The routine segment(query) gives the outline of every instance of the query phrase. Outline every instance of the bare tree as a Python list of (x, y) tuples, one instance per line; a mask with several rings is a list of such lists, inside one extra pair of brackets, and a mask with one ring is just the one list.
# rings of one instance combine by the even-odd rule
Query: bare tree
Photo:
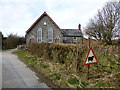
[(120, 12), (120, 2), (107, 2), (105, 6), (100, 10), (98, 10), (98, 12), (96, 16), (92, 19), (90, 21), (85, 30), (86, 30), (86, 34), (89, 36), (93, 37), (98, 40), (100, 40), (108, 44), (112, 44), (112, 40), (119, 35), (117, 35), (117, 31), (118, 33), (119, 31), (120, 30), (115, 27), (119, 26)]

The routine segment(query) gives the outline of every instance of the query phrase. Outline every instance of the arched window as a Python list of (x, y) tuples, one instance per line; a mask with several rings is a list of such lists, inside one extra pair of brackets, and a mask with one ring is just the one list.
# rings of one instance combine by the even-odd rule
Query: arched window
[(29, 39), (29, 43), (31, 43), (35, 42), (35, 40), (34, 42), (35, 38), (32, 34)]
[(48, 31), (48, 42), (52, 43), (53, 41), (53, 29), (51, 27)]
[(38, 28), (37, 35), (37, 40), (38, 42), (42, 42), (42, 29), (40, 28)]

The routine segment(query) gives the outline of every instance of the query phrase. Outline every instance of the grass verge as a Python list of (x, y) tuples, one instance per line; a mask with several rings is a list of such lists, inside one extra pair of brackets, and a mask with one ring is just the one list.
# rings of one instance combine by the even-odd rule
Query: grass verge
[[(53, 61), (47, 60), (43, 59), (45, 58), (40, 58), (33, 56), (26, 51), (22, 50), (18, 50), (13, 53), (16, 54), (17, 54), (21, 60), (22, 61), (26, 64), (33, 70), (36, 72), (38, 77), (42, 75), (42, 79), (51, 87), (56, 88), (56, 87), (65, 88), (97, 88), (114, 88), (118, 87), (119, 83), (119, 77), (120, 73), (118, 72), (116, 73), (115, 69), (108, 68), (105, 64), (103, 67), (103, 65), (99, 63), (99, 64), (96, 68), (95, 66), (97, 65), (92, 65), (90, 68), (90, 78), (88, 81), (86, 77), (87, 75), (87, 69), (86, 67), (82, 67), (84, 68), (83, 71), (77, 72), (76, 73), (69, 68), (67, 67), (63, 64), (58, 63)], [(102, 58), (104, 57), (101, 58), (104, 60), (106, 60)]]

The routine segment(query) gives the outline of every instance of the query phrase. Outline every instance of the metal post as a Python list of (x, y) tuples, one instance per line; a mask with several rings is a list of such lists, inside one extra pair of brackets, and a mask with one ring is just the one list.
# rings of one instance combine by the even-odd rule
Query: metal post
[(90, 36), (89, 38), (89, 49), (90, 47)]
[(89, 71), (90, 65), (88, 65), (88, 69), (87, 76), (87, 80), (89, 80)]
[[(88, 69), (87, 78), (89, 81), (89, 71), (90, 65), (88, 65)], [(90, 47), (90, 36), (89, 38), (89, 49)]]

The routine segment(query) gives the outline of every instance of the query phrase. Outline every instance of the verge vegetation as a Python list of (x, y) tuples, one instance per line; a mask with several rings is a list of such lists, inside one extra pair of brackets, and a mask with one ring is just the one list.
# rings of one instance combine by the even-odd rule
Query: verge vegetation
[(38, 43), (34, 43), (30, 45), (29, 44), (28, 51), (19, 50), (15, 52), (21, 59), (21, 60), (29, 66), (33, 68), (37, 73), (41, 73), (50, 80), (56, 85), (62, 88), (119, 88), (120, 86), (119, 82), (120, 80), (119, 75), (120, 77), (120, 58), (118, 54), (118, 46), (104, 46), (96, 44), (90, 46), (93, 48), (93, 49), (98, 59), (98, 64), (90, 65), (89, 81), (88, 79), (87, 81), (87, 66), (84, 66), (83, 63), (85, 59), (87, 52), (88, 48), (86, 44), (82, 45), (74, 45), (62, 44)]

